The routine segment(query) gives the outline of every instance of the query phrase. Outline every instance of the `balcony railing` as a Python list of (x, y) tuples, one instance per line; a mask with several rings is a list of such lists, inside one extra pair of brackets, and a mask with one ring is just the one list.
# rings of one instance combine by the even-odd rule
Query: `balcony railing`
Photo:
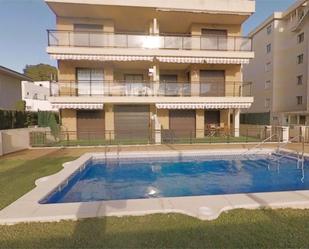
[(124, 96), (131, 97), (129, 96), (142, 97), (152, 96), (163, 97), (191, 97), (195, 96), (200, 97), (227, 97), (229, 96), (234, 97), (251, 96), (251, 83), (239, 82), (176, 82), (133, 82), (107, 81), (84, 81), (74, 82), (68, 81), (70, 82), (63, 82), (51, 83), (50, 90), (50, 95), (53, 96)]
[(189, 35), (155, 35), (135, 34), (113, 33), (98, 32), (70, 31), (48, 30), (48, 45), (51, 46), (80, 47), (92, 47), (115, 48), (132, 48), (155, 49), (187, 50), (204, 50), (227, 51), (252, 51), (252, 43), (251, 38), (247, 37), (210, 35), (195, 36)]

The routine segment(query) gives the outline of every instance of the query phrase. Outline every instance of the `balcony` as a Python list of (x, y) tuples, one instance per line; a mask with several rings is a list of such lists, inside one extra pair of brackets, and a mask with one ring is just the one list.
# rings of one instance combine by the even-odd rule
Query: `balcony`
[(50, 92), (50, 97), (90, 97), (88, 96), (98, 97), (102, 96), (109, 97), (142, 97), (146, 98), (171, 97), (229, 97), (251, 97), (251, 83), (239, 82), (176, 82), (131, 82), (107, 81), (93, 82), (85, 81), (73, 82), (69, 81), (67, 82), (63, 82), (51, 83)]
[(185, 34), (183, 35), (160, 35), (156, 36), (154, 35), (136, 34), (114, 33), (94, 32), (70, 31), (48, 30), (48, 47), (71, 47), (102, 48), (135, 49), (164, 50), (181, 50), (214, 51), (224, 51), (247, 52), (252, 52), (252, 43), (251, 38), (247, 37), (229, 36), (218, 36), (214, 35), (210, 36), (194, 36)]

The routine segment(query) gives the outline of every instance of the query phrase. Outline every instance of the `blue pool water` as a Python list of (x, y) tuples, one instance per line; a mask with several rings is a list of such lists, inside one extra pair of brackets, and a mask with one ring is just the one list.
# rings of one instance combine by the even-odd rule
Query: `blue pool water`
[(305, 162), (304, 173), (301, 168), (297, 168), (297, 164), (296, 160), (284, 158), (280, 160), (280, 164), (273, 160), (269, 160), (267, 156), (259, 156), (255, 158), (243, 158), (239, 161), (227, 156), (222, 159), (208, 158), (186, 158), (178, 159), (172, 158), (124, 160), (125, 161), (94, 161), (88, 164), (86, 168), (81, 172), (76, 173), (70, 178), (69, 183), (46, 197), (41, 203), (54, 203), (85, 202), (103, 200), (113, 200), (188, 196), (209, 195), (243, 193), (283, 191), (294, 190), (304, 190), (309, 189), (308, 161)]

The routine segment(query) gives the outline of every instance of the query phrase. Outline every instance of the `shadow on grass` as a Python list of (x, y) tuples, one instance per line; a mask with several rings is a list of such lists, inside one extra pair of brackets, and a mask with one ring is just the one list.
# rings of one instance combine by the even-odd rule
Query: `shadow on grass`
[(279, 211), (268, 210), (250, 211), (239, 210), (224, 214), (218, 219), (214, 221), (201, 221), (186, 216), (173, 214), (165, 215), (153, 215), (141, 217), (108, 218), (100, 219), (90, 219), (73, 222), (24, 224), (13, 226), (0, 227), (1, 235), (0, 242), (0, 248), (302, 248), (309, 247), (308, 231), (309, 211), (293, 211), (289, 210)]

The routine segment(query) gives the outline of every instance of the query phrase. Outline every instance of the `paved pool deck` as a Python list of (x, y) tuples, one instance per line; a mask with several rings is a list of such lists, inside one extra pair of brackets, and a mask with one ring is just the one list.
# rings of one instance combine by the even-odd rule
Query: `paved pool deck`
[[(76, 149), (62, 149), (57, 153), (52, 155), (66, 155), (75, 156), (84, 155), (72, 162), (65, 163), (63, 170), (53, 175), (41, 178), (36, 181), (36, 187), (32, 190), (7, 207), (0, 211), (0, 224), (14, 224), (22, 222), (51, 222), (65, 220), (74, 220), (85, 218), (108, 216), (128, 216), (141, 215), (157, 213), (179, 213), (189, 215), (204, 220), (210, 220), (215, 219), (223, 212), (234, 209), (242, 208), (246, 209), (269, 208), (309, 208), (309, 191), (295, 191), (241, 194), (185, 197), (159, 198), (130, 200), (102, 201), (78, 203), (44, 204), (40, 204), (39, 201), (50, 193), (58, 186), (64, 183), (69, 176), (83, 165), (93, 156), (94, 150), (101, 159), (105, 154), (105, 148), (80, 148)], [(169, 156), (202, 155), (215, 155), (213, 154), (228, 152), (236, 155), (247, 151), (252, 145), (175, 145), (171, 146), (123, 146), (119, 156), (123, 157), (136, 156), (137, 151), (145, 157), (164, 154)], [(58, 149), (36, 149), (6, 156), (8, 158), (22, 156), (42, 156)], [(117, 157), (117, 148), (110, 148), (106, 155), (110, 158)], [(274, 149), (277, 145), (267, 145), (265, 149), (258, 152), (260, 153), (268, 153)], [(297, 149), (299, 145), (295, 144), (289, 146)], [(309, 147), (306, 146), (306, 151), (309, 151)]]

